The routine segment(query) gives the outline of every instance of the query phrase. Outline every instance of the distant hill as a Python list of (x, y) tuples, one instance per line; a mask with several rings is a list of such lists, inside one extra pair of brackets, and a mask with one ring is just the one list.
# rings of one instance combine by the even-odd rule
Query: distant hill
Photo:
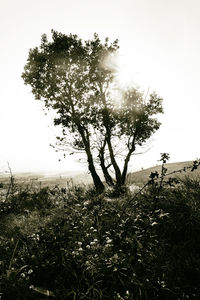
[[(43, 187), (46, 186), (55, 187), (55, 185), (64, 186), (68, 185), (69, 184), (88, 184), (92, 183), (92, 181), (91, 177), (88, 173), (84, 172), (70, 171), (68, 172), (33, 172), (15, 173), (13, 174), (14, 178), (17, 183), (26, 184), (31, 184)], [(10, 175), (9, 173), (3, 173), (5, 174), (0, 174), (0, 183), (4, 183), (8, 182)]]
[[(153, 172), (157, 171), (160, 175), (161, 171), (161, 165), (159, 165), (157, 166), (151, 167), (143, 170), (131, 173), (128, 174), (127, 182), (131, 184), (139, 185), (140, 186), (145, 184), (149, 179), (149, 175)], [(164, 166), (167, 168), (167, 173), (170, 173), (179, 170), (183, 169), (185, 167), (193, 166), (193, 161), (187, 161), (185, 162), (169, 163)], [(188, 170), (185, 172), (178, 173), (168, 176), (171, 177), (177, 177), (181, 179), (182, 179), (186, 176), (195, 177), (200, 177), (200, 167), (192, 172), (190, 171), (192, 170)]]
[[(31, 184), (38, 185), (42, 187), (47, 186), (54, 187), (57, 185), (61, 187), (66, 187), (67, 185), (71, 185), (84, 184), (82, 185), (92, 184), (92, 179), (91, 175), (87, 172), (68, 171), (70, 172), (39, 172), (35, 172), (17, 173), (13, 174), (16, 182), (19, 183)], [(132, 185), (133, 184), (139, 186), (144, 185), (149, 179), (149, 175), (153, 172), (157, 171), (160, 175), (161, 171), (161, 165), (160, 165), (149, 168), (140, 171), (129, 173), (127, 179), (127, 183)], [(169, 163), (165, 165), (167, 169), (167, 173), (170, 173), (193, 165), (193, 161), (189, 161), (185, 162)], [(192, 177), (200, 177), (200, 167), (192, 173), (189, 169), (185, 172), (173, 174), (169, 176), (171, 177), (175, 176), (179, 178), (184, 178), (186, 175)], [(0, 174), (0, 183), (5, 183), (9, 181), (10, 174)]]

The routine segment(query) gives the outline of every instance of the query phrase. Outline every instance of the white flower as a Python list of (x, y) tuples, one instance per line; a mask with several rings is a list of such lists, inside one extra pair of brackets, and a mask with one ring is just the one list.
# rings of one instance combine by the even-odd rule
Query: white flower
[(112, 239), (109, 239), (109, 237), (106, 241), (106, 243), (112, 243)]
[(154, 222), (150, 225), (153, 226), (159, 224), (156, 222)]

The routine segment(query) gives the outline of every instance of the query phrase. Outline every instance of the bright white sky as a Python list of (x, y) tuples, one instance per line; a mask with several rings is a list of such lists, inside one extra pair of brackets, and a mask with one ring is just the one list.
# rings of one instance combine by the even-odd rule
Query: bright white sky
[(200, 91), (200, 0), (53, 0), (2, 0), (0, 6), (0, 80), (1, 84), (0, 95), (0, 137), (1, 141), (0, 154), (0, 171), (6, 170), (9, 161), (13, 171), (29, 171), (78, 170), (81, 166), (73, 161), (73, 156), (67, 156), (65, 160), (58, 162), (61, 154), (55, 153), (49, 144), (54, 141), (54, 133), (50, 118), (45, 116), (40, 102), (35, 101), (29, 87), (25, 86), (21, 78), (21, 74), (27, 58), (29, 49), (39, 45), (42, 33), (47, 33), (49, 37), (51, 28), (66, 34), (73, 33), (84, 39), (92, 38), (95, 31), (103, 38), (107, 36), (112, 40), (118, 38), (121, 52), (121, 63), (125, 80), (129, 77), (144, 89), (155, 90), (164, 100), (164, 107), (165, 113), (161, 119), (162, 123), (161, 128), (152, 141), (151, 148), (146, 154), (134, 157), (131, 162), (130, 171), (143, 167), (155, 165), (160, 157), (160, 152), (169, 152), (171, 157), (171, 162), (193, 160), (199, 157), (200, 141), (199, 137)]

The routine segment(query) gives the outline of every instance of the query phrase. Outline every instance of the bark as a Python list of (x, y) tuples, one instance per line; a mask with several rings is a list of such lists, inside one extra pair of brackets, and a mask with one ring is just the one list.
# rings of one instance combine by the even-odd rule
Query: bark
[(95, 169), (94, 162), (93, 164), (93, 159), (90, 153), (90, 151), (86, 151), (87, 156), (88, 160), (88, 167), (90, 172), (93, 179), (94, 184), (97, 192), (100, 193), (102, 193), (104, 190), (104, 186), (100, 178)]
[(111, 124), (109, 115), (107, 105), (105, 98), (105, 94), (103, 92), (102, 86), (100, 86), (100, 90), (103, 104), (105, 109), (104, 112), (103, 117), (103, 121), (106, 131), (106, 140), (108, 147), (110, 155), (111, 162), (115, 171), (116, 182), (120, 187), (121, 183), (121, 172), (119, 167), (115, 159), (115, 158), (112, 146), (111, 139)]
[(137, 132), (136, 130), (131, 144), (131, 145), (129, 149), (129, 151), (124, 161), (124, 166), (122, 174), (122, 184), (124, 185), (126, 181), (126, 177), (128, 169), (128, 164), (132, 154), (135, 150), (135, 146), (136, 132)]
[(114, 186), (114, 184), (113, 180), (108, 171), (106, 165), (105, 167), (104, 161), (103, 161), (100, 159), (101, 160), (100, 164), (103, 172), (106, 183), (110, 186)]
[(78, 127), (79, 133), (80, 133), (85, 147), (85, 151), (87, 156), (88, 166), (88, 168), (91, 174), (96, 190), (98, 193), (102, 193), (104, 190), (104, 186), (99, 176), (96, 171), (94, 164), (93, 158), (90, 147), (89, 135), (87, 132), (87, 138), (84, 131), (84, 130), (81, 125), (78, 125)]
[[(87, 157), (88, 164), (88, 168), (91, 174), (96, 190), (98, 193), (102, 193), (104, 190), (104, 186), (99, 176), (96, 171), (94, 164), (93, 157), (91, 151), (90, 143), (89, 134), (86, 128), (83, 127), (80, 123), (79, 117), (77, 115), (75, 111), (74, 105), (72, 100), (71, 98), (71, 103), (70, 101), (72, 112), (73, 118), (78, 130), (82, 138), (83, 143), (85, 148), (84, 149), (86, 153)], [(70, 90), (70, 96), (71, 94), (71, 88)]]
[(111, 162), (115, 171), (116, 181), (117, 185), (121, 186), (121, 178), (122, 180), (121, 172), (117, 163), (115, 159), (115, 158), (112, 146), (110, 136), (110, 132), (107, 136), (106, 140), (107, 142), (110, 155)]
[(122, 185), (124, 185), (126, 181), (126, 177), (128, 169), (128, 164), (131, 156), (133, 152), (134, 151), (129, 151), (126, 157), (124, 162), (124, 166), (122, 174), (122, 178), (121, 181)]
[(105, 166), (105, 160), (104, 153), (106, 142), (106, 140), (105, 140), (103, 145), (100, 150), (99, 154), (100, 164), (102, 171), (104, 175), (104, 177), (106, 181), (106, 182), (109, 186), (113, 186), (114, 185), (113, 180), (108, 171), (108, 167)]

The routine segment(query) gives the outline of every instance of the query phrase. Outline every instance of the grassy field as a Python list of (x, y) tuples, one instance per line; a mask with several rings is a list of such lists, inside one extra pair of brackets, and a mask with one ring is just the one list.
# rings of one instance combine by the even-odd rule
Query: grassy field
[[(61, 173), (17, 173), (13, 175), (17, 183), (43, 187), (48, 187), (54, 188), (56, 184), (60, 187), (64, 187), (72, 185), (85, 185), (92, 184), (92, 179), (89, 173), (68, 172), (64, 173), (65, 172)], [(127, 177), (127, 182), (129, 186), (133, 184), (141, 187), (146, 184), (149, 179), (149, 175), (153, 172), (157, 171), (159, 174), (161, 171), (161, 165), (159, 165), (139, 171), (131, 173), (129, 173)], [(178, 170), (182, 170), (185, 167), (192, 166), (194, 162), (190, 161), (186, 161), (188, 162), (169, 163), (165, 165), (167, 169), (167, 174)], [(190, 178), (196, 178), (200, 177), (200, 170), (198, 169), (193, 172), (192, 173), (190, 169), (185, 172), (177, 173), (169, 176), (173, 177), (177, 177), (182, 179), (186, 176), (190, 176)], [(10, 179), (10, 174), (0, 174), (0, 183), (7, 183)]]
[[(161, 171), (161, 165), (160, 165), (152, 167), (137, 172), (129, 173), (127, 179), (128, 184), (134, 184), (140, 186), (144, 185), (149, 179), (149, 175), (153, 172), (157, 171), (160, 175)], [(164, 166), (167, 168), (167, 174), (174, 172), (178, 170), (182, 170), (193, 165), (193, 162), (191, 161), (185, 161), (187, 162), (168, 163)], [(171, 177), (176, 177), (182, 179), (183, 179), (187, 176), (194, 179), (200, 177), (200, 169), (198, 169), (193, 172), (190, 171), (192, 170), (187, 170), (184, 172), (176, 173), (169, 176)]]
[[(30, 175), (21, 178), (20, 184), (14, 182), (10, 189), (9, 176), (1, 178), (4, 182), (4, 187), (0, 193), (0, 294), (2, 300), (33, 300), (37, 299), (80, 300), (171, 300), (200, 300), (200, 180), (192, 177), (198, 177), (199, 171), (195, 170), (179, 184), (174, 186), (150, 184), (139, 194), (130, 191), (119, 196), (118, 201), (108, 201), (113, 192), (108, 190), (99, 196), (89, 185), (82, 185), (68, 184), (67, 189), (55, 188), (56, 178), (45, 178), (45, 187), (34, 183), (39, 181)], [(160, 167), (156, 167), (131, 174), (128, 182), (140, 185), (148, 180), (149, 174), (155, 170), (160, 171)], [(192, 162), (165, 165), (170, 172), (192, 164)]]
[[(66, 172), (60, 173), (56, 172), (48, 173), (34, 173), (28, 172), (30, 173), (17, 173), (13, 174), (13, 175), (15, 182), (22, 185), (37, 186), (42, 188), (47, 186), (52, 188), (56, 186), (63, 187), (74, 184), (75, 185), (79, 184), (83, 185), (86, 184), (91, 184), (92, 180), (91, 176), (87, 173), (71, 172)], [(5, 184), (9, 182), (10, 180), (10, 174), (6, 173), (8, 174), (1, 174), (0, 177), (0, 183)]]

